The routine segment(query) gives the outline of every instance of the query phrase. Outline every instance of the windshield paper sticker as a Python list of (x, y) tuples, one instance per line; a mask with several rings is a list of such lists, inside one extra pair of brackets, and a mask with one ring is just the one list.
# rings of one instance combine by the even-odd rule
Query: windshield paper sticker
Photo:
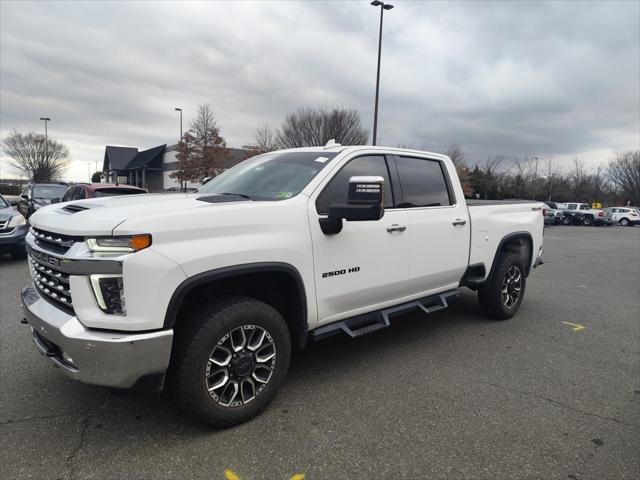
[(324, 163), (330, 159), (327, 157), (319, 157), (315, 159), (315, 161), (320, 163)]
[(278, 197), (276, 198), (291, 198), (293, 194), (293, 192), (277, 192), (276, 196)]

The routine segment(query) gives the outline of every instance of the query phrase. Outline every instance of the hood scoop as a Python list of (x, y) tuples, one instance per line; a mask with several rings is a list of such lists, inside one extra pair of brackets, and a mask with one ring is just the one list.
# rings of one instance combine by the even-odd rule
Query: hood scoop
[(87, 207), (75, 204), (71, 204), (64, 207), (61, 209), (64, 211), (71, 214), (90, 209)]
[(230, 202), (247, 201), (251, 200), (244, 196), (235, 194), (213, 194), (211, 195), (203, 196), (196, 198), (196, 200), (211, 203), (221, 203)]

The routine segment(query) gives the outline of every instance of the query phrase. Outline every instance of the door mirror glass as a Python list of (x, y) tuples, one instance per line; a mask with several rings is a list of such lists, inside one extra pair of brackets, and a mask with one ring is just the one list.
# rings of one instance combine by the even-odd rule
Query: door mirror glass
[(381, 219), (384, 214), (384, 179), (379, 176), (354, 176), (349, 179), (347, 203), (331, 203), (328, 208), (328, 218), (320, 219), (320, 223), (323, 233), (328, 234), (334, 234), (339, 233), (342, 229), (342, 220), (351, 221), (376, 221)]

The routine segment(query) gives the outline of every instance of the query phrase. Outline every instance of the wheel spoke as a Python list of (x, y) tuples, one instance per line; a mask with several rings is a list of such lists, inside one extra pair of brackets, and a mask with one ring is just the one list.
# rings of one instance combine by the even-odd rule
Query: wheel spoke
[(240, 392), (243, 403), (247, 403), (254, 399), (256, 395), (255, 394), (256, 389), (253, 381), (249, 378), (242, 381), (240, 387)]
[[(237, 382), (233, 381), (227, 384), (220, 396), (220, 401), (219, 403), (225, 406), (230, 406), (232, 402), (233, 402), (237, 395), (239, 390)], [(229, 392), (230, 388), (233, 391)]]
[(221, 367), (224, 367), (228, 365), (232, 357), (231, 352), (227, 348), (217, 345), (214, 349), (210, 356), (209, 361), (210, 362)]
[(276, 354), (274, 345), (271, 343), (263, 346), (257, 351), (255, 356), (256, 362), (261, 363), (265, 363), (271, 360)]
[(223, 386), (228, 382), (229, 378), (228, 372), (226, 368), (224, 369), (219, 369), (212, 373), (208, 375), (208, 380), (214, 382), (208, 386), (209, 393), (214, 391), (218, 389)]
[(273, 370), (265, 365), (258, 365), (254, 370), (252, 377), (255, 380), (261, 383), (266, 384), (270, 380)]
[(233, 330), (230, 335), (232, 348), (234, 352), (238, 352), (244, 348), (246, 343), (246, 336), (242, 327), (240, 327)]
[(263, 343), (266, 336), (266, 331), (260, 328), (256, 328), (253, 332), (250, 340), (247, 346), (248, 350), (254, 351), (261, 347)]

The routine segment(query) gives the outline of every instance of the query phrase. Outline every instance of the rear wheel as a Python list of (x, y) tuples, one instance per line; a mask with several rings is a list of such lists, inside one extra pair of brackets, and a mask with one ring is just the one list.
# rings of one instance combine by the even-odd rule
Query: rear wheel
[(628, 226), (630, 222), (629, 221), (627, 218), (623, 218), (618, 222), (623, 226)]
[(571, 219), (567, 216), (561, 218), (561, 223), (564, 225), (570, 225), (571, 221)]
[(584, 218), (583, 216), (583, 224), (586, 226), (591, 226), (593, 223), (593, 218), (589, 216), (585, 216)]
[(526, 275), (524, 265), (520, 254), (516, 253), (510, 253), (506, 254), (502, 254), (498, 261), (494, 272), (488, 285), (478, 291), (478, 296), (479, 302), (484, 312), (490, 317), (499, 320), (505, 320), (511, 318), (518, 310), (523, 299), (526, 285)]
[(291, 352), (291, 345), (288, 328), (281, 315), (270, 305), (248, 297), (233, 297), (229, 296), (194, 310), (189, 317), (182, 320), (188, 323), (177, 332), (172, 358), (170, 381), (176, 398), (182, 410), (216, 427), (227, 427), (247, 421), (261, 412), (275, 396), (287, 373)]

